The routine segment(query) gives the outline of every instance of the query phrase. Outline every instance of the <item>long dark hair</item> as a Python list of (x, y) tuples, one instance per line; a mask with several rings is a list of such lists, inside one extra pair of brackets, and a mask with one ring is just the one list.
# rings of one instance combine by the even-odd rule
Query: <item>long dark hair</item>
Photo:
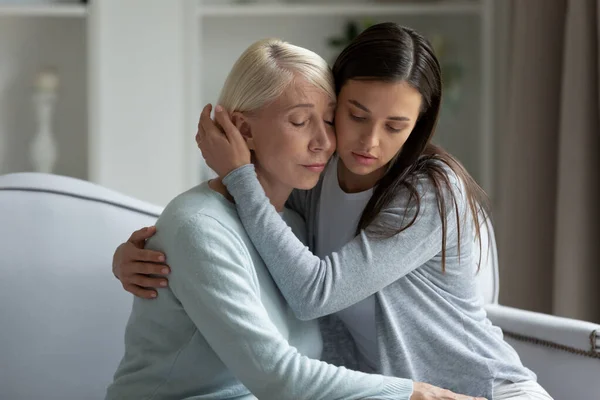
[[(416, 185), (417, 177), (426, 174), (435, 189), (442, 226), (442, 269), (445, 273), (447, 221), (445, 192), (451, 194), (456, 216), (459, 250), (460, 246), (460, 214), (457, 201), (448, 176), (442, 163), (452, 169), (465, 186), (469, 207), (473, 217), (476, 235), (481, 246), (480, 226), (489, 215), (489, 203), (486, 194), (469, 174), (459, 161), (442, 148), (431, 143), (437, 123), (442, 99), (442, 79), (440, 65), (428, 40), (413, 30), (394, 23), (382, 23), (367, 28), (348, 45), (338, 57), (333, 67), (337, 95), (348, 80), (371, 80), (395, 82), (404, 81), (419, 91), (422, 97), (422, 108), (417, 122), (404, 145), (388, 167), (388, 171), (379, 181), (370, 200), (364, 210), (356, 231), (364, 230), (368, 233), (385, 237), (389, 237), (401, 232), (413, 225), (420, 211), (421, 201)], [(409, 190), (407, 201), (415, 210), (407, 224), (402, 227), (373, 224), (377, 216), (387, 207), (400, 191), (405, 189)]]

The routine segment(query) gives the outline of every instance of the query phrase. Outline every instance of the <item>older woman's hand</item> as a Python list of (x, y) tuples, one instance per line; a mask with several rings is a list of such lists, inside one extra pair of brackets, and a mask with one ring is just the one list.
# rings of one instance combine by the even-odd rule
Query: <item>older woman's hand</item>
[(204, 107), (201, 115), (196, 136), (196, 141), (208, 166), (218, 174), (222, 178), (232, 171), (251, 162), (251, 154), (245, 140), (240, 132), (233, 123), (228, 113), (220, 106), (215, 106), (215, 118), (216, 122), (211, 119), (210, 114), (213, 107), (209, 104)]
[(426, 383), (420, 382), (414, 382), (413, 393), (409, 400), (486, 400), (485, 398), (469, 396), (454, 393), (454, 392), (431, 385)]

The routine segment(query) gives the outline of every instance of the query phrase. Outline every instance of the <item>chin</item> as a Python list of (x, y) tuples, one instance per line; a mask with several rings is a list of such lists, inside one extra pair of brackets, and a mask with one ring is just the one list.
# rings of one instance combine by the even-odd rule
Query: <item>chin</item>
[(306, 181), (294, 186), (297, 189), (304, 190), (308, 190), (312, 189), (317, 185), (318, 181), (318, 179), (314, 180), (308, 181)]
[(295, 180), (292, 185), (295, 189), (305, 190), (309, 190), (315, 187), (317, 184), (319, 180), (320, 175), (316, 175), (315, 177), (309, 177)]

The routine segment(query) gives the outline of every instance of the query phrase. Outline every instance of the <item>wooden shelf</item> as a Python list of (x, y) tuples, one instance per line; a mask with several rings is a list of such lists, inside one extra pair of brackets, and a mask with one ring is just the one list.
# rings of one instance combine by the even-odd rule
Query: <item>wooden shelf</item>
[(277, 16), (369, 16), (394, 15), (446, 15), (451, 14), (468, 15), (472, 14), (477, 15), (482, 11), (480, 2), (467, 0), (457, 1), (440, 1), (421, 2), (415, 1), (390, 4), (376, 3), (354, 4), (304, 4), (292, 3), (254, 4), (198, 5), (197, 12), (200, 17), (224, 17)]
[(43, 17), (57, 17), (80, 18), (86, 17), (87, 13), (87, 7), (82, 4), (26, 4), (22, 5), (14, 4), (0, 4), (0, 17), (5, 16)]

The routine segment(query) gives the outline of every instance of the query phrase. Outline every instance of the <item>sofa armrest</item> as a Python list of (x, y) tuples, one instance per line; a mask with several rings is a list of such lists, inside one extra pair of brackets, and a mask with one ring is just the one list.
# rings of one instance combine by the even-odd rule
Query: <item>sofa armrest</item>
[(589, 354), (600, 358), (600, 325), (588, 322), (518, 309), (495, 304), (486, 306), (487, 313), (490, 320), (505, 331), (507, 336), (521, 336), (520, 341), (529, 338), (536, 339), (537, 344), (558, 347), (564, 346), (565, 351), (571, 350)]
[(600, 325), (588, 322), (527, 311), (494, 304), (485, 306), (489, 317), (493, 324), (503, 329), (505, 339), (518, 353), (524, 365), (535, 372), (541, 385), (556, 399), (573, 399), (594, 398), (600, 391), (600, 331)]

